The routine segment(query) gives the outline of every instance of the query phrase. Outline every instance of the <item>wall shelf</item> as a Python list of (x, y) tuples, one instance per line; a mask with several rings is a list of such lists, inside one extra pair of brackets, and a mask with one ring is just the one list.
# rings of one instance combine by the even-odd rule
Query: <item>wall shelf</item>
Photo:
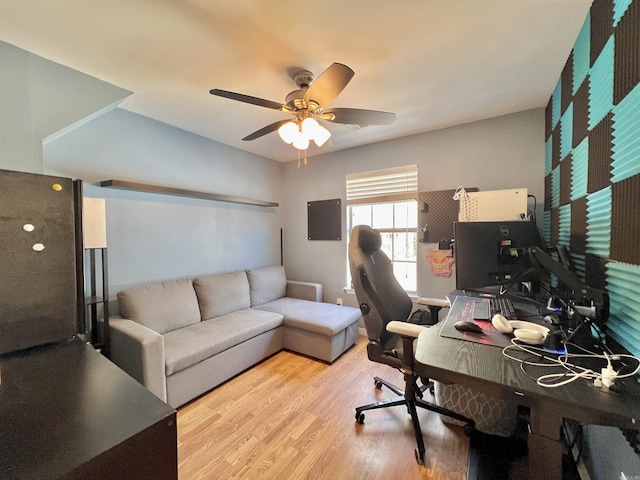
[(278, 207), (279, 203), (258, 200), (237, 196), (219, 194), (160, 186), (117, 180), (105, 180), (98, 183), (100, 187), (112, 188), (124, 190), (129, 190), (152, 193), (195, 198), (216, 201), (244, 204), (265, 207)]

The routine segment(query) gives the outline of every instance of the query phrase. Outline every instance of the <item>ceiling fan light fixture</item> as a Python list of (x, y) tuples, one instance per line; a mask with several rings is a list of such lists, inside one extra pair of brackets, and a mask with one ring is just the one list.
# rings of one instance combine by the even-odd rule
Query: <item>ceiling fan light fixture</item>
[(277, 121), (264, 127), (243, 138), (243, 141), (254, 140), (277, 130), (282, 140), (300, 150), (307, 150), (311, 139), (319, 147), (323, 146), (332, 135), (318, 120), (360, 127), (371, 125), (390, 125), (395, 121), (396, 115), (388, 112), (350, 108), (333, 108), (325, 111), (325, 107), (331, 104), (344, 89), (354, 76), (353, 70), (344, 64), (334, 62), (317, 78), (308, 70), (298, 70), (292, 77), (298, 88), (287, 95), (285, 104), (248, 95), (220, 89), (211, 89), (209, 94), (274, 110), (294, 116), (293, 120)]
[(293, 146), (299, 150), (304, 150), (308, 149), (309, 145), (309, 139), (306, 135), (301, 132), (298, 132), (293, 141)]
[(298, 126), (294, 121), (290, 121), (285, 123), (279, 127), (278, 132), (281, 138), (285, 143), (290, 144), (294, 141), (299, 132)]
[(309, 138), (315, 138), (316, 131), (320, 128), (319, 124), (314, 118), (308, 117), (302, 121), (301, 126), (301, 131)]
[(316, 129), (314, 138), (313, 139), (317, 146), (320, 147), (324, 145), (327, 140), (331, 137), (331, 134), (328, 129), (318, 124), (318, 128)]

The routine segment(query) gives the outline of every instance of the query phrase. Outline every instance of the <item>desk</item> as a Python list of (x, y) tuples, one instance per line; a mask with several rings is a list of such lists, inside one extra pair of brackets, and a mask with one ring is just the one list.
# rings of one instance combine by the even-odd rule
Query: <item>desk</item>
[(22, 352), (0, 356), (0, 478), (7, 480), (87, 479), (92, 478), (104, 480), (138, 479), (177, 480), (177, 436), (175, 411), (155, 396), (84, 342), (76, 339), (56, 345), (41, 347)]
[(418, 337), (415, 354), (416, 370), (420, 375), (446, 383), (460, 384), (497, 397), (510, 398), (516, 397), (519, 404), (529, 407), (531, 432), (529, 436), (529, 479), (562, 479), (562, 455), (563, 447), (560, 437), (562, 418), (569, 418), (584, 424), (608, 425), (624, 428), (640, 428), (640, 385), (633, 381), (627, 381), (627, 390), (622, 394), (607, 393), (591, 385), (588, 381), (580, 379), (566, 386), (557, 388), (545, 388), (539, 386), (522, 372), (518, 363), (503, 356), (501, 348), (439, 336), (440, 324), (423, 331)]

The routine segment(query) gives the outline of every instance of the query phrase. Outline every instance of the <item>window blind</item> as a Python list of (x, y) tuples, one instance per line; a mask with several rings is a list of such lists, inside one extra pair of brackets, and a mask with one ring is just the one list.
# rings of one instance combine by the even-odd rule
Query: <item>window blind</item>
[(418, 169), (416, 164), (402, 167), (346, 175), (347, 191), (346, 197), (348, 205), (370, 203), (390, 202), (395, 201), (413, 199), (417, 199), (418, 179)]

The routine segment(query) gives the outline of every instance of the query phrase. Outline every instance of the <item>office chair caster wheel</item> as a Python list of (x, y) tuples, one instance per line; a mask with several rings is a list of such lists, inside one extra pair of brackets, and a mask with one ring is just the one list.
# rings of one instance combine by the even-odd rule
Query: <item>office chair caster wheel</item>
[(464, 425), (463, 430), (464, 434), (468, 437), (470, 437), (475, 431), (475, 424), (473, 423), (468, 423)]
[(424, 454), (421, 456), (418, 450), (419, 449), (414, 449), (414, 452), (416, 460), (419, 465), (424, 465)]
[(381, 390), (383, 385), (383, 383), (379, 381), (375, 380), (374, 383), (376, 389)]
[(357, 423), (360, 424), (364, 424), (365, 416), (365, 414), (361, 412), (356, 412), (355, 417)]

